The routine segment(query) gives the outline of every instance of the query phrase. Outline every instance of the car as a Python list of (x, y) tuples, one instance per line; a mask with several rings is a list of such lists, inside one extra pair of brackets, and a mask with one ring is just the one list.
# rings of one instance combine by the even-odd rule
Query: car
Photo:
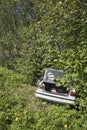
[(73, 105), (75, 103), (76, 97), (76, 92), (74, 88), (70, 88), (68, 92), (67, 89), (67, 88), (61, 85), (59, 88), (57, 85), (58, 81), (56, 79), (64, 77), (64, 76), (66, 73), (60, 70), (53, 69), (49, 68), (46, 68), (44, 73), (37, 82), (38, 89), (37, 87), (36, 92), (36, 94), (35, 92), (37, 98), (43, 99), (49, 101), (58, 103), (67, 104)]

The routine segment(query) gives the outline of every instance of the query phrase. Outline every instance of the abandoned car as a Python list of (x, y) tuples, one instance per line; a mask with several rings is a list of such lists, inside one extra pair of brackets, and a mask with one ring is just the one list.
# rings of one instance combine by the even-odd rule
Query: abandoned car
[(59, 82), (55, 80), (58, 78), (60, 78), (64, 76), (65, 74), (65, 73), (59, 70), (54, 69), (50, 69), (48, 68), (47, 70), (46, 68), (44, 73), (40, 78), (37, 83), (38, 87), (36, 91), (36, 97), (42, 99), (47, 100), (53, 102), (59, 103), (63, 103), (73, 105), (75, 102), (76, 97), (76, 93), (74, 88), (70, 88), (68, 92), (66, 88), (67, 87), (62, 86), (58, 87), (57, 88), (56, 83)]

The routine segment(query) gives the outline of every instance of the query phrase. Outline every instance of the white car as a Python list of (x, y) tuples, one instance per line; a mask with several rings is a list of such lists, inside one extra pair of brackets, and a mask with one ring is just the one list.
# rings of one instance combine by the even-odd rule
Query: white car
[(62, 77), (66, 74), (64, 72), (54, 69), (49, 69), (49, 68), (45, 70), (45, 72), (40, 78), (37, 83), (38, 87), (36, 91), (36, 97), (42, 99), (58, 103), (63, 103), (73, 105), (75, 101), (76, 97), (76, 93), (74, 88), (71, 88), (68, 92), (65, 87), (61, 86), (62, 87), (57, 87), (56, 84), (56, 80), (54, 79)]

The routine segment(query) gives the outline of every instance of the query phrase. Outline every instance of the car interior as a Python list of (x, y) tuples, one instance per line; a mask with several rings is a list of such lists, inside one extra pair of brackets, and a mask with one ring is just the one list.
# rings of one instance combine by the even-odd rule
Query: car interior
[(62, 87), (57, 87), (55, 84), (49, 83), (44, 82), (45, 86), (45, 90), (48, 92), (54, 92), (51, 90), (55, 90), (57, 94), (58, 93), (68, 93), (68, 92), (65, 87), (61, 86)]

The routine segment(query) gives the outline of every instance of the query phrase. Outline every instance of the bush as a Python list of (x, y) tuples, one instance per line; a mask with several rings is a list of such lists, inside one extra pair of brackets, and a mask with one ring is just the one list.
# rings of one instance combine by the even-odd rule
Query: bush
[(16, 85), (17, 86), (19, 84), (21, 84), (25, 82), (26, 80), (25, 76), (24, 76), (21, 74), (16, 73), (13, 71), (3, 67), (0, 67), (0, 89), (4, 87), (5, 87), (9, 86), (7, 87), (11, 86), (12, 86), (12, 87)]
[(53, 109), (47, 110), (42, 111), (33, 113), (27, 110), (24, 110), (24, 111), (17, 114), (14, 118), (10, 126), (10, 129), (8, 130), (15, 130), (13, 129), (21, 130), (19, 129), (24, 130), (39, 130), (37, 129), (44, 130), (56, 130), (60, 129), (65, 130), (65, 129), (70, 130), (74, 130), (72, 129), (77, 130), (77, 129), (81, 130), (83, 128), (85, 130), (86, 130), (87, 127), (86, 122), (85, 120), (84, 122), (83, 116), (79, 115), (76, 110), (71, 110), (66, 108), (68, 107), (62, 106), (60, 107), (54, 107)]

